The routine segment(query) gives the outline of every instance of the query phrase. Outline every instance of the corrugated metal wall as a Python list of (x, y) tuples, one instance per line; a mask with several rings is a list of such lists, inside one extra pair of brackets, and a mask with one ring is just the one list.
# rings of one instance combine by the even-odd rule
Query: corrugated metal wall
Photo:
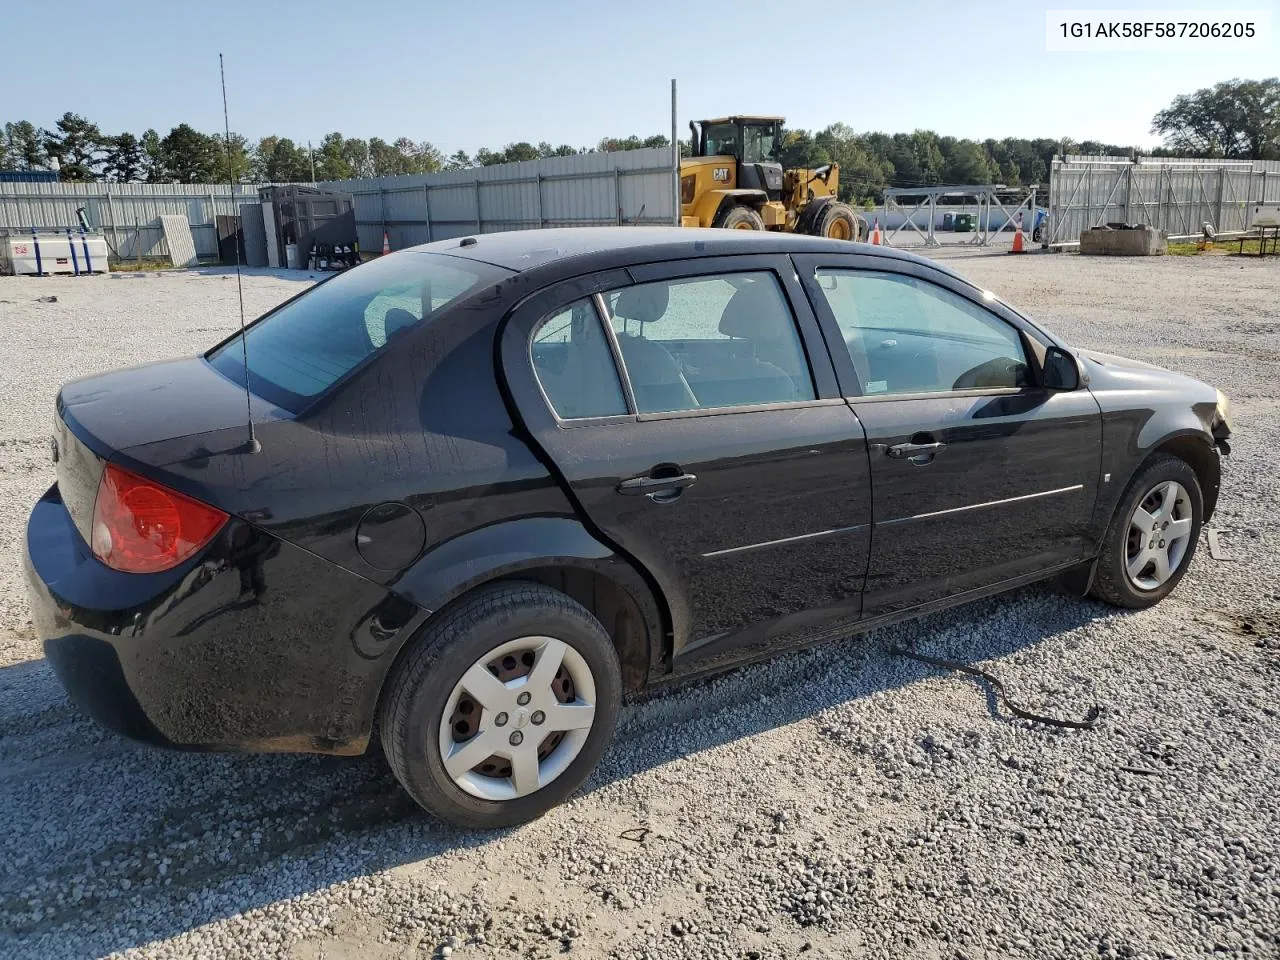
[(232, 200), (229, 185), (69, 183), (0, 183), (0, 229), (25, 232), (33, 228), (79, 231), (76, 209), (83, 206), (90, 226), (103, 230), (114, 260), (165, 258), (169, 252), (159, 220), (161, 214), (187, 215), (199, 257), (210, 258), (218, 256), (216, 215), (238, 214), (238, 202), (257, 202), (257, 185), (241, 185)]
[[(319, 185), (353, 194), (362, 250), (379, 252), (385, 230), (393, 249), (475, 233), (540, 227), (618, 224), (668, 224), (674, 221), (670, 149), (651, 149), (557, 157), (433, 174), (326, 182)], [(186, 214), (200, 258), (217, 257), (216, 215), (239, 213), (238, 202), (256, 202), (259, 185), (240, 185), (233, 200), (228, 185), (21, 183), (0, 183), (0, 230), (79, 229), (75, 209), (84, 206), (89, 225), (104, 232), (115, 261), (166, 257), (169, 253), (158, 218), (162, 214)]]
[(1045, 242), (1052, 245), (1078, 242), (1082, 230), (1110, 222), (1138, 223), (1155, 226), (1174, 238), (1200, 237), (1202, 223), (1210, 222), (1218, 233), (1246, 230), (1248, 223), (1248, 208), (1255, 203), (1280, 203), (1280, 161), (1237, 162), (1149, 158), (1137, 163), (1121, 158), (1070, 157), (1053, 162), (1050, 179), (1049, 224)]
[(319, 185), (353, 194), (362, 250), (380, 250), (385, 231), (394, 250), (429, 241), (497, 231), (544, 227), (622, 224), (671, 224), (674, 217), (670, 150), (664, 147), (639, 150), (557, 157), (433, 174), (326, 182)]

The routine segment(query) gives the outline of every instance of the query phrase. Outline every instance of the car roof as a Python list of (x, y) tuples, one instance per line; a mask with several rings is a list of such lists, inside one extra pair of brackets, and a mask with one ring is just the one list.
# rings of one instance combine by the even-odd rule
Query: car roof
[(584, 272), (630, 263), (755, 254), (845, 253), (920, 263), (954, 276), (959, 276), (945, 266), (904, 251), (882, 246), (779, 232), (655, 226), (544, 228), (540, 229), (487, 233), (418, 245), (407, 250), (466, 258), (520, 272), (577, 259)]

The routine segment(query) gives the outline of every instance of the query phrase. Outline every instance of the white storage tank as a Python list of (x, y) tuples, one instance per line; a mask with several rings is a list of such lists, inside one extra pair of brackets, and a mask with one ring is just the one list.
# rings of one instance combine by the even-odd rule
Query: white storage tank
[(108, 271), (107, 246), (104, 236), (95, 234), (68, 237), (64, 234), (43, 233), (33, 236), (29, 234), (0, 235), (0, 273), (18, 275), (92, 273), (102, 273)]

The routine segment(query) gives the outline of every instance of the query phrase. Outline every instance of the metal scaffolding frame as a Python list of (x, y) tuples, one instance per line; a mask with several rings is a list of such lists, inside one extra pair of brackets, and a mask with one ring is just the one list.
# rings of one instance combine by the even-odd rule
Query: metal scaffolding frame
[[(895, 236), (909, 226), (930, 247), (943, 245), (935, 236), (936, 209), (940, 202), (952, 198), (972, 199), (977, 207), (977, 227), (972, 238), (954, 245), (972, 245), (985, 246), (993, 233), (998, 234), (1021, 213), (1028, 212), (1030, 223), (1024, 220), (1024, 229), (1029, 233), (1033, 225), (1036, 202), (1036, 188), (1008, 187), (1004, 185), (938, 185), (918, 187), (892, 188), (885, 191), (885, 214), (892, 212), (904, 214), (905, 221), (891, 232), (885, 231), (886, 243), (891, 245)], [(914, 218), (921, 213), (927, 213), (927, 232)], [(995, 209), (1005, 216), (993, 228), (992, 217)], [(914, 199), (916, 204), (909, 209), (899, 200), (904, 197)], [(1018, 204), (1011, 210), (1005, 205), (1014, 201)]]

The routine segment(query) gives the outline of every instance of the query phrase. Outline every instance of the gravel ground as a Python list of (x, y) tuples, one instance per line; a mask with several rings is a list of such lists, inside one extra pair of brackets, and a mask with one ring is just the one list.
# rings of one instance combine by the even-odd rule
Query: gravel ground
[[(0, 325), (6, 346), (0, 392), (0, 956), (392, 958), (528, 956), (930, 958), (1280, 956), (1280, 556), (1280, 503), (1273, 458), (1280, 445), (1280, 263), (1222, 257), (1115, 260), (1046, 255), (1013, 258), (945, 247), (937, 254), (1077, 343), (1181, 369), (1223, 387), (1236, 401), (1237, 434), (1215, 523), (1231, 561), (1214, 562), (1203, 545), (1179, 591), (1154, 610), (1124, 614), (1041, 586), (761, 665), (624, 709), (617, 742), (581, 795), (536, 823), (497, 834), (456, 833), (417, 813), (377, 759), (180, 755), (135, 746), (100, 730), (68, 704), (32, 637), (18, 570), (25, 513), (51, 479), (45, 443), (56, 385), (82, 373), (198, 350), (235, 325), (235, 282), (218, 273), (77, 280), (0, 279)], [(1103, 719), (1093, 732), (1048, 729), (1009, 719), (979, 685), (888, 654), (904, 641), (934, 655), (983, 662), (1028, 706), (1073, 717), (1097, 703)], [(260, 272), (244, 284), (251, 314), (294, 293), (300, 282)]]

